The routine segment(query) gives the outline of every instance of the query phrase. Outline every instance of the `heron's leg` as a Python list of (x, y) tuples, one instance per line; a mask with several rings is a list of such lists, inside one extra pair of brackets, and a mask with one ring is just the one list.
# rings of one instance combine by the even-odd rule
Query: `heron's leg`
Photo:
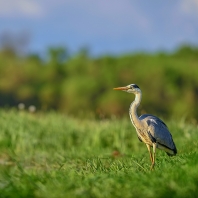
[(153, 163), (153, 158), (150, 145), (148, 144), (146, 144), (147, 148), (149, 152), (151, 163)]
[(151, 166), (151, 170), (154, 168), (156, 156), (156, 145), (157, 147), (156, 143), (153, 143), (153, 161)]

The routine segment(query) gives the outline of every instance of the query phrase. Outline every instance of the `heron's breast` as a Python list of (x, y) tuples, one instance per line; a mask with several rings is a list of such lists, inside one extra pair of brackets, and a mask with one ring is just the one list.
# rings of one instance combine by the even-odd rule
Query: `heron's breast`
[(145, 144), (148, 144), (152, 146), (152, 142), (148, 135), (148, 134), (143, 131), (139, 129), (140, 130), (137, 129), (138, 136), (140, 137)]

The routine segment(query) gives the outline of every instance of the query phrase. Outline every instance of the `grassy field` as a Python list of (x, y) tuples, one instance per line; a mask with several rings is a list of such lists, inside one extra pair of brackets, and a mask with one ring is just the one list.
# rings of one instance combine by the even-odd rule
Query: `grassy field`
[(170, 129), (178, 149), (178, 156), (169, 158), (164, 152), (157, 150), (157, 160), (154, 172), (149, 170), (150, 166), (149, 156), (146, 146), (137, 139), (135, 131), (128, 118), (119, 120), (120, 119), (102, 120), (103, 121), (77, 119), (58, 114), (53, 112), (45, 114), (30, 114), (26, 112), (18, 112), (14, 110), (0, 110), (0, 198), (19, 197), (57, 198), (74, 197), (99, 197), (103, 198), (118, 197), (181, 197), (197, 197), (198, 193), (198, 129), (196, 124), (185, 123), (185, 120), (170, 120), (166, 122)]

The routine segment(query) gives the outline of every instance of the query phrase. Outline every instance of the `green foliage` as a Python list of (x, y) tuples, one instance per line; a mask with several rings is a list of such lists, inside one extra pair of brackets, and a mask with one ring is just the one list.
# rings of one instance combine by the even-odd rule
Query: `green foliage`
[(2, 198), (15, 197), (40, 197), (44, 198), (69, 197), (143, 197), (147, 198), (156, 197), (196, 197), (198, 192), (198, 147), (197, 126), (192, 123), (188, 125), (184, 120), (172, 121), (167, 122), (178, 149), (178, 155), (174, 157), (169, 157), (162, 151), (157, 150), (157, 160), (154, 172), (149, 170), (150, 164), (149, 155), (146, 146), (138, 140), (135, 131), (130, 122), (129, 118), (120, 120), (114, 119), (100, 121), (84, 119), (76, 119), (63, 115), (52, 112), (45, 114), (41, 113), (31, 114), (24, 111), (8, 110), (10, 111), (0, 110), (1, 123), (0, 138), (0, 194)]
[(78, 116), (86, 116), (91, 113), (98, 117), (108, 117), (114, 115), (125, 115), (134, 96), (125, 93), (112, 91), (112, 87), (122, 86), (134, 83), (139, 85), (143, 92), (143, 99), (140, 108), (140, 113), (147, 112), (165, 117), (181, 117), (194, 118), (198, 117), (198, 107), (197, 103), (198, 97), (198, 47), (183, 46), (175, 52), (171, 54), (161, 52), (154, 54), (128, 54), (116, 57), (110, 56), (105, 56), (97, 58), (90, 58), (86, 50), (83, 50), (79, 53), (70, 57), (68, 51), (63, 48), (49, 48), (47, 61), (41, 60), (38, 56), (34, 55), (21, 58), (14, 56), (10, 56), (0, 53), (0, 106), (14, 106), (21, 102), (27, 105), (35, 105), (38, 109), (45, 110), (49, 110), (53, 109)]

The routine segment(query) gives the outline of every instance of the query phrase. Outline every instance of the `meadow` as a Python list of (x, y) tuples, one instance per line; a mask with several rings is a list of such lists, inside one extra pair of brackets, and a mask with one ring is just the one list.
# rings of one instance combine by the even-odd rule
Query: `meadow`
[(150, 170), (150, 164), (148, 152), (146, 146), (138, 140), (134, 129), (128, 117), (124, 118), (94, 119), (81, 119), (54, 112), (42, 113), (37, 112), (33, 114), (25, 111), (10, 110), (0, 110), (0, 198), (19, 197), (57, 198), (74, 197), (109, 197), (146, 197), (197, 197), (198, 191), (198, 128), (196, 123), (188, 121), (184, 119), (176, 120), (164, 120), (167, 124), (172, 134), (178, 150), (178, 155), (174, 157), (169, 157), (164, 152), (157, 150), (157, 160), (154, 172)]

